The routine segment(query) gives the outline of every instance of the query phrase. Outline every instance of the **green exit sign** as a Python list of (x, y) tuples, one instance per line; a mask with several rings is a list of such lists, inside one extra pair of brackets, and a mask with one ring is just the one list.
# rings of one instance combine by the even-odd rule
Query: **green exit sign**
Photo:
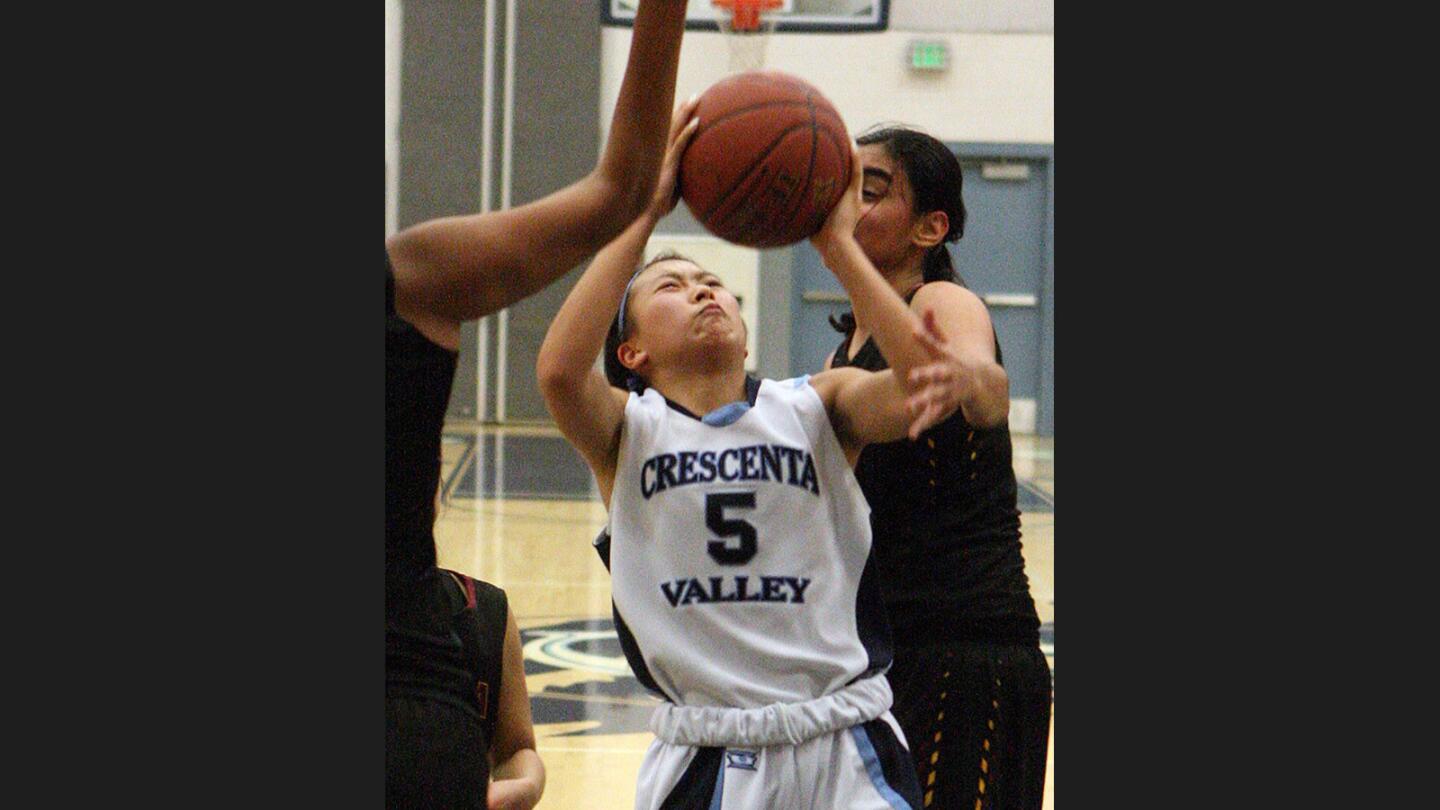
[(948, 68), (948, 50), (945, 42), (927, 41), (912, 41), (910, 50), (911, 54), (911, 67), (916, 70), (933, 71), (942, 71)]

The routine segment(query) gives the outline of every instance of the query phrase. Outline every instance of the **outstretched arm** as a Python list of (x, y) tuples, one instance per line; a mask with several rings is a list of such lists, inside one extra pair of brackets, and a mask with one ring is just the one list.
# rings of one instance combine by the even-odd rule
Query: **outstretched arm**
[(629, 57), (604, 153), (594, 171), (585, 178), (542, 199), (517, 208), (473, 215), (441, 218), (418, 224), (387, 238), (386, 247), (395, 270), (396, 311), (435, 343), (458, 350), (460, 323), (498, 311), (547, 286), (612, 239), (644, 209), (650, 198), (665, 145), (668, 115), (672, 107), (686, 7), (686, 0), (644, 0), (637, 12)]
[(907, 435), (914, 441), (925, 430), (952, 415), (959, 406), (966, 383), (954, 372), (953, 357), (947, 350), (943, 336), (936, 331), (933, 313), (927, 312), (923, 327), (912, 336), (930, 361), (911, 371), (911, 386), (903, 386), (893, 368), (878, 373), (852, 367), (828, 369), (811, 378), (811, 383), (825, 404), (833, 427), (853, 466), (865, 444), (898, 440)]
[(627, 393), (611, 386), (595, 368), (595, 360), (603, 349), (608, 329), (617, 316), (620, 299), (643, 255), (644, 248), (657, 222), (674, 208), (679, 158), (696, 129), (699, 119), (691, 117), (698, 103), (694, 98), (677, 108), (670, 127), (670, 141), (649, 206), (616, 239), (601, 250), (573, 288), (550, 325), (537, 358), (536, 372), (540, 390), (557, 425), (594, 471), (604, 500), (608, 503), (613, 477), (620, 429)]
[(869, 260), (853, 235), (860, 214), (863, 166), (858, 152), (853, 152), (851, 184), (819, 232), (811, 240), (827, 266), (846, 289), (857, 321), (867, 324), (891, 368), (876, 375), (853, 368), (829, 369), (811, 379), (829, 410), (837, 435), (853, 459), (867, 443), (896, 440), (907, 435), (916, 439), (921, 432), (954, 412), (960, 398), (955, 389), (962, 384), (947, 361), (943, 336), (926, 332), (934, 327), (933, 317), (923, 321), (915, 315)]

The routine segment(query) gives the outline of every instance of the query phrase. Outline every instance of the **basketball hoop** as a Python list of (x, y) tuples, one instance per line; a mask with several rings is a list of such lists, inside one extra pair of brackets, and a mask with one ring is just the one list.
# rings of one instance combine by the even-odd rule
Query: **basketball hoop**
[(710, 0), (717, 12), (717, 23), (730, 51), (730, 68), (733, 73), (758, 69), (764, 65), (766, 48), (770, 36), (776, 25), (775, 10), (782, 8), (783, 0)]

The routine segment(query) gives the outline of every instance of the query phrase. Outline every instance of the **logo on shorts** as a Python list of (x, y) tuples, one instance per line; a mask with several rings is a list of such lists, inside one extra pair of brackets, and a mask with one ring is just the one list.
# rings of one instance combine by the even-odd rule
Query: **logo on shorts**
[(475, 692), (478, 701), (480, 714), (480, 719), (485, 720), (488, 714), (488, 683), (483, 681), (477, 681)]
[(737, 768), (746, 770), (755, 771), (756, 767), (757, 753), (752, 751), (732, 750), (726, 749), (727, 768)]

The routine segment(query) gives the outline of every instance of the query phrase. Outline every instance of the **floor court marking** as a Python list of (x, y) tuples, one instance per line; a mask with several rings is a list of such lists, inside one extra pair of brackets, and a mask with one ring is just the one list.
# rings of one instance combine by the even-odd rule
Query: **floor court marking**
[(565, 700), (590, 703), (591, 702), (606, 703), (616, 705), (627, 705), (648, 708), (654, 708), (658, 703), (653, 700), (644, 700), (620, 698), (603, 696), (585, 696), (551, 692), (544, 692), (532, 693), (532, 697), (538, 695), (547, 699)]
[(476, 437), (462, 434), (442, 433), (442, 440), (457, 440), (465, 444), (465, 448), (460, 458), (453, 467), (442, 488), (442, 505), (449, 506), (452, 499), (454, 486), (461, 476), (461, 472), (472, 459), (478, 442)]
[(1017, 484), (1024, 489), (1038, 498), (1054, 510), (1055, 504), (1054, 498), (1027, 480), (1017, 477)]
[(1054, 450), (1032, 449), (1028, 449), (1016, 447), (1012, 451), (1014, 456), (1031, 460), (1054, 460)]

